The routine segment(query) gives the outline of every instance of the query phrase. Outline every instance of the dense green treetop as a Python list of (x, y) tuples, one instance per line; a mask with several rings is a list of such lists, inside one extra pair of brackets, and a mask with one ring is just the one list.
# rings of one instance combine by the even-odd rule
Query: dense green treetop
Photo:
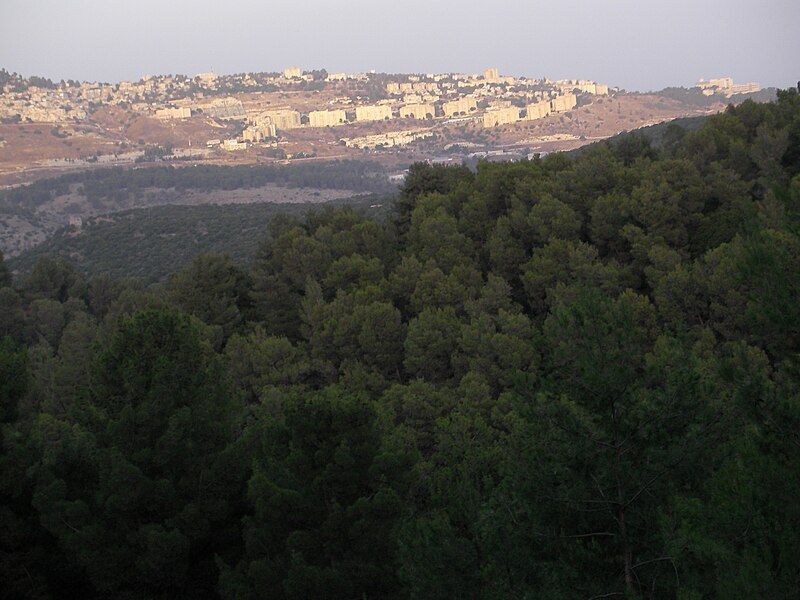
[(508, 164), (479, 163), (477, 169), (413, 164), (388, 219), (378, 220), (346, 205), (271, 219), (249, 264), (222, 252), (199, 252), (158, 284), (79, 271), (63, 258), (41, 258), (15, 287), (0, 262), (0, 388), (2, 443), (0, 458), (0, 585), (6, 597), (35, 598), (635, 598), (796, 598), (800, 596), (800, 312), (800, 93), (787, 89), (771, 104), (742, 103), (692, 129), (667, 128), (659, 145), (635, 133), (582, 151)]

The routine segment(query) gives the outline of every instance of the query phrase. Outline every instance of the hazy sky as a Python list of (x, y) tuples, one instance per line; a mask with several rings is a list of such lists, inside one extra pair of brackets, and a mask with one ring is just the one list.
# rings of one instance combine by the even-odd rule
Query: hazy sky
[(739, 82), (756, 81), (765, 86), (794, 86), (800, 78), (800, 0), (463, 0), (459, 2), (430, 0), (284, 0), (279, 2), (243, 0), (1, 0), (0, 5), (0, 67), (26, 75), (110, 82), (137, 79), (146, 74), (195, 74), (213, 69), (217, 74), (278, 70), (295, 65), (306, 69), (325, 68), (330, 72), (478, 72), (495, 65), (504, 75), (590, 79), (631, 90), (646, 90), (692, 84), (699, 78), (730, 76)]

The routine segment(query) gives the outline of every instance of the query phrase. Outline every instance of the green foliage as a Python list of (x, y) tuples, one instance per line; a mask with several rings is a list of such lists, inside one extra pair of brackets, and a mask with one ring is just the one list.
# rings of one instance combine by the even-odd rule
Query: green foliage
[[(310, 210), (310, 204), (293, 204), (256, 203), (237, 205), (165, 206), (123, 211), (85, 223), (79, 236), (74, 236), (67, 230), (60, 231), (41, 244), (13, 259), (11, 266), (23, 274), (29, 273), (41, 256), (62, 257), (71, 261), (81, 271), (93, 276), (109, 274), (115, 278), (138, 277), (148, 281), (163, 280), (170, 274), (187, 266), (197, 253), (228, 254), (238, 265), (244, 265), (256, 254), (259, 244), (268, 233), (272, 218), (286, 214), (301, 216)], [(339, 201), (331, 201), (332, 205), (349, 204), (380, 217), (383, 210), (380, 197), (365, 196)]]
[(11, 284), (11, 274), (8, 267), (5, 263), (4, 258), (2, 252), (0, 252), (0, 288), (8, 286)]
[(65, 302), (68, 298), (82, 295), (84, 282), (82, 277), (69, 262), (44, 256), (35, 263), (32, 270), (25, 283), (25, 288), (28, 294), (32, 297), (51, 300), (61, 303)]
[(473, 174), (465, 167), (447, 167), (430, 165), (426, 163), (415, 163), (410, 168), (395, 204), (397, 230), (403, 235), (408, 231), (412, 214), (420, 198), (428, 194), (434, 193), (445, 194), (454, 192), (462, 184), (469, 185), (473, 180)]
[(207, 254), (200, 254), (193, 261), (189, 267), (171, 277), (168, 286), (172, 302), (184, 311), (197, 317), (208, 325), (220, 328), (224, 337), (229, 337), (242, 321), (242, 312), (249, 309), (248, 286), (245, 273), (232, 264), (230, 257)]
[(220, 362), (201, 338), (199, 329), (189, 318), (170, 312), (148, 311), (121, 322), (106, 349), (97, 357), (92, 394), (94, 410), (75, 423), (61, 422), (46, 414), (37, 420), (34, 430), (46, 458), (37, 469), (37, 486), (33, 501), (42, 514), (43, 524), (71, 554), (96, 589), (118, 594), (173, 595), (190, 598), (207, 584), (209, 555), (199, 561), (192, 558), (199, 548), (214, 548), (213, 529), (229, 514), (230, 484), (237, 479), (223, 464), (224, 453), (233, 436), (236, 412)]
[(252, 508), (245, 520), (246, 554), (236, 569), (225, 569), (222, 579), (222, 597), (249, 598), (264, 597), (311, 598), (397, 597), (397, 588), (394, 531), (403, 512), (402, 495), (408, 480), (406, 452), (383, 439), (377, 426), (375, 411), (365, 399), (331, 388), (327, 392), (307, 395), (291, 395), (280, 400), (281, 419), (267, 419), (258, 426), (258, 438), (253, 473), (248, 485), (248, 499)]
[(260, 207), (206, 209), (204, 227), (220, 221), (222, 246), (203, 253), (140, 242), (142, 254), (97, 242), (96, 253), (121, 253), (164, 280), (150, 285), (101, 273), (85, 277), (64, 259), (41, 259), (15, 289), (0, 267), (0, 388), (2, 435), (0, 462), (0, 584), (6, 597), (147, 598), (796, 598), (800, 593), (800, 476), (800, 366), (798, 362), (800, 273), (800, 99), (789, 89), (773, 104), (743, 103), (692, 128), (665, 127), (662, 139), (636, 134), (577, 153), (511, 164), (479, 163), (477, 170), (415, 164), (397, 199), (395, 217), (380, 222), (348, 206), (256, 219)]
[(432, 381), (445, 381), (454, 376), (454, 370), (452, 360), (459, 336), (460, 324), (457, 316), (452, 307), (444, 308), (427, 308), (422, 310), (418, 316), (410, 321), (407, 337), (405, 343), (405, 367), (412, 375)]
[(7, 336), (0, 340), (0, 423), (10, 423), (15, 421), (17, 417), (17, 404), (24, 396), (28, 383), (27, 359), (24, 352), (17, 349), (12, 339)]
[[(55, 178), (42, 180), (29, 186), (14, 188), (0, 192), (0, 209), (13, 214), (33, 210), (54, 195), (67, 194), (70, 185), (80, 185), (88, 201), (94, 204), (140, 196), (145, 189), (211, 191), (256, 188), (270, 184), (294, 188), (301, 187), (339, 189), (360, 192), (386, 193), (393, 190), (381, 166), (374, 162), (360, 161), (331, 161), (326, 163), (281, 165), (241, 165), (235, 166), (193, 165), (189, 168), (163, 167), (135, 169), (111, 168), (72, 173)], [(151, 153), (162, 149), (148, 148)]]

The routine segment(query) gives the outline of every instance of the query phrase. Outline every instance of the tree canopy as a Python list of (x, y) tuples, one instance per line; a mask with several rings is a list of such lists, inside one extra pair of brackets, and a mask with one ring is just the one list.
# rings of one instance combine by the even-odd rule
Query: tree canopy
[(771, 104), (744, 102), (690, 130), (668, 129), (660, 146), (637, 134), (595, 145), (574, 156), (558, 154), (513, 164), (479, 163), (477, 170), (416, 163), (397, 196), (391, 218), (378, 222), (347, 206), (271, 220), (249, 265), (222, 253), (204, 252), (160, 283), (83, 273), (62, 258), (44, 258), (15, 286), (0, 256), (0, 522), (0, 586), (5, 597), (130, 598), (797, 598), (800, 594), (800, 345), (800, 93), (787, 89)]

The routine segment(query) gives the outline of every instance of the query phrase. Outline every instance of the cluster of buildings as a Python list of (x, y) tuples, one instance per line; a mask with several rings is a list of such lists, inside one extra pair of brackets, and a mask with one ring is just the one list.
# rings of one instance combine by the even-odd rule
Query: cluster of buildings
[(503, 125), (516, 123), (523, 120), (531, 121), (543, 118), (553, 113), (568, 112), (577, 105), (577, 97), (573, 94), (565, 94), (548, 101), (540, 101), (529, 105), (523, 110), (515, 106), (496, 106), (488, 108), (482, 116), (483, 126), (487, 128)]
[[(577, 104), (576, 94), (608, 94), (608, 86), (585, 80), (552, 81), (501, 76), (496, 68), (487, 69), (481, 74), (459, 74), (391, 75), (305, 72), (297, 66), (272, 74), (245, 74), (221, 77), (209, 71), (191, 78), (182, 75), (146, 77), (137, 82), (124, 81), (117, 84), (71, 82), (40, 88), (18, 83), (0, 88), (0, 120), (64, 123), (86, 120), (95, 108), (106, 105), (117, 105), (133, 112), (163, 120), (181, 120), (199, 116), (243, 122), (244, 126), (236, 140), (208, 140), (226, 149), (239, 150), (248, 144), (261, 143), (277, 137), (281, 132), (303, 127), (316, 128), (336, 127), (353, 123), (371, 123), (404, 119), (419, 121), (476, 121), (490, 127), (543, 118), (551, 114), (570, 110)], [(309, 82), (333, 86), (337, 96), (311, 111), (307, 105), (301, 110), (294, 106), (271, 107), (246, 99), (247, 107), (237, 95), (252, 91), (302, 89)], [(425, 137), (418, 128), (340, 140), (353, 147), (397, 146)], [(377, 78), (385, 92), (363, 96), (363, 82)]]
[[(567, 112), (577, 105), (577, 94), (608, 95), (608, 86), (585, 80), (561, 80), (557, 82), (500, 76), (497, 69), (488, 69), (479, 75), (446, 74), (408, 75), (397, 77), (385, 83), (386, 97), (373, 103), (354, 102), (351, 96), (338, 97), (329, 103), (338, 106), (302, 112), (288, 107), (247, 114), (240, 102), (233, 97), (219, 99), (207, 104), (192, 107), (187, 115), (186, 109), (161, 109), (156, 114), (161, 118), (185, 118), (196, 112), (222, 119), (232, 118), (245, 120), (247, 124), (240, 138), (221, 147), (232, 150), (241, 150), (242, 144), (266, 142), (283, 131), (305, 127), (313, 128), (334, 127), (354, 123), (389, 121), (395, 119), (429, 120), (448, 119), (455, 121), (479, 120), (485, 128), (544, 118), (553, 113)], [(340, 139), (346, 146), (359, 148), (392, 147), (407, 144), (427, 136), (421, 129), (409, 130)], [(283, 70), (281, 78), (287, 81), (305, 80), (310, 76), (296, 66)], [(326, 80), (336, 82), (361, 79), (360, 75), (328, 74)]]
[(573, 107), (564, 105), (572, 103), (575, 94), (607, 95), (610, 91), (607, 85), (585, 80), (561, 80), (557, 82), (500, 76), (497, 69), (488, 69), (481, 75), (463, 75), (459, 74), (439, 75), (426, 75), (424, 82), (420, 76), (409, 76), (407, 82), (391, 82), (386, 85), (387, 94), (397, 99), (405, 105), (412, 105), (423, 100), (429, 105), (440, 103), (442, 116), (451, 117), (464, 116), (476, 111), (482, 101), (488, 101), (493, 105), (499, 102), (510, 102), (522, 106), (531, 105), (544, 102), (550, 105), (552, 112), (562, 112)]
[(7, 121), (54, 123), (78, 122), (86, 119), (87, 113), (84, 107), (79, 102), (75, 102), (70, 94), (61, 90), (56, 91), (46, 88), (31, 87), (23, 93), (11, 93), (0, 95), (0, 120)]
[[(145, 76), (137, 82), (124, 81), (114, 84), (95, 82), (62, 82), (44, 87), (31, 86), (23, 79), (0, 86), (0, 120), (7, 121), (58, 123), (72, 123), (85, 121), (97, 106), (120, 106), (133, 112), (162, 119), (181, 119), (201, 112), (216, 118), (244, 117), (243, 113), (232, 110), (231, 106), (218, 105), (212, 97), (240, 91), (257, 91), (314, 80), (313, 76), (294, 67), (285, 70), (283, 74), (248, 74), (221, 76), (211, 72), (201, 73), (192, 78), (181, 75)], [(368, 78), (367, 74), (351, 75), (341, 73), (327, 75), (325, 82), (363, 81)]]
[[(385, 82), (385, 98), (369, 103), (346, 95), (330, 101), (329, 106), (305, 112), (288, 107), (242, 116), (248, 123), (239, 141), (255, 143), (267, 141), (284, 131), (304, 127), (312, 128), (333, 127), (354, 123), (364, 123), (408, 119), (420, 121), (478, 121), (486, 128), (545, 118), (550, 114), (570, 111), (576, 106), (578, 94), (604, 95), (609, 93), (608, 86), (585, 80), (563, 80), (554, 82), (501, 76), (497, 69), (488, 69), (479, 75), (451, 74), (404, 75), (391, 78)], [(340, 143), (353, 148), (393, 147), (408, 144), (432, 135), (430, 129), (411, 128), (403, 130), (340, 139)], [(283, 70), (282, 78), (288, 81), (308, 77), (298, 67)], [(343, 81), (359, 77), (335, 73), (325, 79), (332, 81)], [(228, 149), (242, 149), (232, 143)]]
[(609, 89), (607, 85), (587, 80), (560, 80), (555, 83), (556, 88), (563, 94), (567, 94), (571, 92), (576, 92), (597, 95), (606, 95), (609, 93)]
[(718, 94), (722, 94), (728, 97), (737, 94), (744, 94), (757, 92), (761, 89), (759, 84), (751, 82), (749, 83), (735, 84), (732, 78), (726, 76), (725, 78), (711, 79), (707, 81), (702, 79), (697, 83), (695, 87), (700, 88), (703, 94), (707, 96)]
[(183, 108), (168, 105), (173, 100), (214, 91), (218, 79), (212, 74), (202, 74), (192, 79), (182, 76), (143, 77), (138, 83), (125, 81), (115, 84), (73, 81), (41, 87), (16, 83), (7, 84), (0, 89), (0, 120), (14, 119), (22, 122), (69, 123), (85, 121), (93, 109), (102, 106), (120, 106), (131, 111), (163, 118), (186, 118), (186, 112)]

